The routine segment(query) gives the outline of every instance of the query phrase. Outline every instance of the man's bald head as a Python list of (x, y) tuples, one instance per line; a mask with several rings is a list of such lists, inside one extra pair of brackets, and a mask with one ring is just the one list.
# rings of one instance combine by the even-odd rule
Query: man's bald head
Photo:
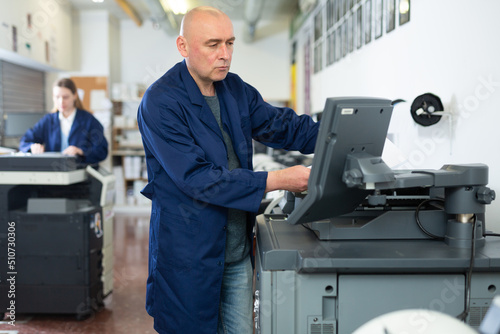
[(218, 9), (213, 7), (207, 6), (200, 6), (192, 9), (186, 13), (182, 20), (180, 30), (180, 35), (186, 38), (190, 38), (191, 33), (195, 31), (201, 27), (198, 23), (204, 22), (211, 17), (215, 19), (219, 19), (223, 18), (229, 20), (229, 17), (225, 13)]
[(191, 75), (194, 79), (203, 95), (213, 96), (215, 92), (213, 83), (224, 79), (229, 71), (233, 50), (233, 46), (235, 39), (232, 22), (226, 14), (215, 8), (207, 6), (201, 6), (193, 9), (184, 16), (181, 26), (180, 34), (177, 38), (176, 43), (180, 54), (184, 57), (188, 69)]

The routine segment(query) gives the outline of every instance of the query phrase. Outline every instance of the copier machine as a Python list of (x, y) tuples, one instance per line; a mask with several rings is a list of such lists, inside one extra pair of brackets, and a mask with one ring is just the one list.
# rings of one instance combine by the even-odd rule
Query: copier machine
[(100, 167), (81, 163), (78, 157), (49, 152), (38, 155), (19, 153), (0, 155), (0, 308), (7, 316), (8, 321), (14, 314), (41, 313), (60, 313), (73, 314), (82, 319), (103, 307), (103, 298), (112, 291), (113, 270), (112, 227), (112, 206), (114, 198), (115, 176)]
[[(320, 334), (349, 334), (371, 319), (396, 310), (413, 309), (437, 311), (459, 318), (475, 329), (479, 326), (494, 297), (500, 293), (500, 238), (485, 228), (485, 206), (495, 199), (495, 192), (488, 188), (488, 167), (482, 164), (446, 165), (438, 170), (391, 170), (381, 158), (393, 107), (390, 100), (374, 98), (327, 98), (321, 121), (307, 193), (286, 193), (268, 205), (263, 214), (257, 217), (254, 306), (255, 334)], [(410, 321), (416, 326), (425, 326), (426, 314), (417, 312)]]

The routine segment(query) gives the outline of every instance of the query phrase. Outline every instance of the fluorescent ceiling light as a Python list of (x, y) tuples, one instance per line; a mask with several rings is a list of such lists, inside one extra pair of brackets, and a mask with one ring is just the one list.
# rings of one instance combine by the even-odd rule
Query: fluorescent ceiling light
[(185, 0), (160, 0), (160, 2), (165, 12), (171, 11), (172, 12), (176, 15), (181, 14), (185, 14), (187, 11), (187, 4)]

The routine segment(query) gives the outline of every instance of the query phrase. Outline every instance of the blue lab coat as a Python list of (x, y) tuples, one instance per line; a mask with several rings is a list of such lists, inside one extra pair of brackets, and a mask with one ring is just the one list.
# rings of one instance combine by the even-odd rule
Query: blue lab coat
[[(75, 117), (69, 134), (68, 143), (81, 149), (84, 154), (82, 158), (82, 162), (92, 164), (97, 163), (105, 159), (108, 153), (108, 143), (103, 132), (103, 127), (99, 121), (91, 114), (85, 110), (77, 109)], [(59, 111), (45, 115), (33, 128), (28, 130), (21, 140), (19, 149), (23, 152), (29, 152), (31, 144), (35, 143), (44, 144), (46, 152), (61, 152), (61, 131), (59, 117)]]
[(314, 123), (309, 116), (299, 116), (290, 108), (276, 108), (263, 101), (257, 90), (245, 83), (236, 74), (229, 73), (225, 79), (214, 84), (219, 98), (223, 126), (232, 139), (234, 149), (241, 163), (241, 168), (228, 171), (228, 157), (222, 134), (214, 116), (183, 61), (177, 64), (147, 89), (138, 110), (138, 121), (147, 160), (148, 182), (142, 193), (152, 200), (149, 249), (149, 276), (147, 282), (146, 310), (155, 318), (155, 329), (161, 333), (216, 333), (221, 285), (224, 266), (227, 216), (227, 207), (253, 212), (257, 211), (265, 192), (267, 172), (252, 172), (252, 137), (272, 147), (311, 153), (314, 149), (319, 124)]

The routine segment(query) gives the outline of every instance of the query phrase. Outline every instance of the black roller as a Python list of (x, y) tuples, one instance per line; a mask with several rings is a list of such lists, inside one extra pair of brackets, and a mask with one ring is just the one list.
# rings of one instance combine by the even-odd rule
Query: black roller
[[(432, 113), (439, 111), (444, 111), (443, 105), (439, 97), (431, 93), (426, 93), (417, 97), (416, 97), (411, 106), (411, 115), (415, 122), (423, 126), (429, 126), (437, 123), (441, 119), (441, 115), (435, 115)], [(417, 113), (420, 108), (424, 112)]]

